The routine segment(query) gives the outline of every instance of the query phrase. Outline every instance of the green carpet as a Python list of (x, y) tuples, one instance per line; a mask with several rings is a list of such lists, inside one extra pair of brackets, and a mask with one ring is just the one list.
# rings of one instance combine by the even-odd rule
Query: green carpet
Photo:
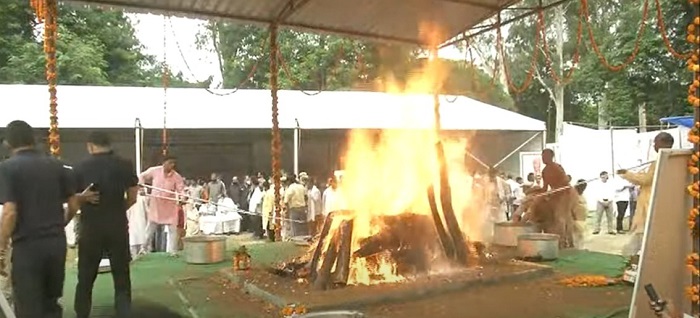
[[(169, 279), (177, 280), (182, 279), (207, 278), (222, 268), (231, 266), (232, 251), (239, 247), (240, 242), (231, 241), (227, 242), (227, 254), (224, 262), (211, 265), (193, 265), (187, 264), (180, 258), (172, 258), (162, 253), (153, 253), (142, 258), (133, 263), (131, 267), (132, 295), (135, 313), (142, 307), (164, 307), (181, 316), (190, 316), (185, 306), (178, 296), (177, 291), (168, 284)], [(270, 243), (266, 244), (246, 244), (254, 264), (265, 265), (289, 258), (299, 253), (300, 248), (290, 243)], [(111, 274), (105, 273), (98, 275), (93, 290), (93, 315), (98, 317), (107, 316), (112, 312), (113, 300), (113, 284)], [(77, 270), (75, 265), (67, 265), (63, 302), (65, 312), (67, 317), (74, 317), (73, 307), (75, 288), (77, 281)], [(218, 308), (212, 308), (208, 311), (218, 311)], [(203, 310), (196, 307), (197, 311)]]
[(578, 274), (601, 275), (612, 277), (618, 277), (622, 274), (627, 259), (621, 256), (596, 252), (577, 250), (565, 250), (560, 252), (559, 258), (555, 261), (543, 263), (551, 266), (557, 271), (567, 274), (577, 275)]

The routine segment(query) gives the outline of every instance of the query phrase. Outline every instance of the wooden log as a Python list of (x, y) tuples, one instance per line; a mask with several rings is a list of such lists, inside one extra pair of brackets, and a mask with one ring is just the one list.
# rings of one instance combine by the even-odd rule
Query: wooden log
[(323, 247), (325, 246), (325, 242), (328, 238), (330, 230), (333, 220), (334, 212), (330, 212), (327, 216), (324, 221), (324, 223), (315, 248), (311, 260), (308, 264), (308, 269), (310, 273), (310, 278), (312, 281), (316, 279), (318, 268), (318, 262), (321, 255), (323, 251)]
[(453, 209), (451, 198), (451, 191), (444, 149), (442, 142), (437, 142), (436, 147), (437, 157), (439, 166), (440, 186), (440, 194), (441, 204), (447, 229), (453, 241), (455, 250), (455, 260), (464, 265), (468, 265), (468, 259), (467, 242), (460, 228)]
[(338, 244), (340, 231), (335, 231), (331, 240), (329, 246), (324, 255), (323, 261), (317, 273), (317, 275), (313, 283), (313, 288), (317, 290), (326, 290), (329, 286), (331, 271), (336, 262), (338, 253)]
[(454, 259), (455, 255), (454, 243), (447, 233), (441, 219), (437, 205), (434, 188), (431, 184), (428, 189), (428, 199), (433, 220), (443, 251), (448, 258)]
[(344, 285), (348, 282), (350, 271), (351, 252), (353, 235), (352, 237), (354, 225), (354, 220), (344, 220), (341, 224), (339, 229), (340, 233), (338, 245), (338, 254), (336, 264), (336, 268), (334, 276), (335, 278), (335, 283)]

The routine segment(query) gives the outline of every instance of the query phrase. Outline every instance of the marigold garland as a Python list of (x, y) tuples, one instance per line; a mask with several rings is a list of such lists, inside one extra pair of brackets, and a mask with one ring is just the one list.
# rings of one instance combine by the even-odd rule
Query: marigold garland
[(560, 280), (559, 283), (566, 286), (571, 287), (596, 287), (609, 286), (620, 281), (613, 279), (600, 275), (577, 275), (579, 276), (568, 277)]
[[(693, 199), (693, 206), (688, 215), (687, 223), (694, 241), (700, 239), (698, 231), (698, 218), (700, 215), (700, 182), (698, 178), (700, 175), (700, 140), (700, 122), (695, 122), (694, 127), (691, 128), (688, 134), (688, 140), (695, 145), (695, 150), (688, 162), (688, 170), (693, 176), (693, 183), (688, 186), (687, 190)], [(696, 115), (700, 110), (700, 68), (699, 64), (700, 52), (700, 36), (698, 31), (700, 30), (700, 13), (696, 10), (694, 19), (687, 27), (687, 33), (686, 40), (696, 48), (689, 53), (691, 53), (687, 60), (687, 67), (689, 71), (693, 73), (692, 80), (688, 88), (688, 96), (687, 100), (695, 109)], [(700, 257), (696, 251), (693, 252), (687, 256), (685, 262), (687, 267), (693, 278), (691, 285), (686, 288), (686, 294), (692, 302), (694, 308), (700, 304), (700, 287), (697, 285), (700, 274)], [(700, 0), (689, 0), (690, 4), (696, 6), (700, 5)]]
[(58, 126), (56, 86), (57, 86), (56, 56), (56, 52), (58, 4), (58, 0), (30, 0), (30, 4), (34, 11), (38, 21), (44, 23), (43, 45), (46, 61), (46, 78), (48, 83), (50, 120), (48, 141), (50, 153), (54, 156), (59, 157), (61, 152), (60, 145), (60, 138)]
[(496, 44), (497, 56), (500, 56), (503, 66), (504, 73), (508, 87), (512, 91), (517, 94), (523, 93), (531, 84), (536, 72), (538, 58), (539, 56), (539, 44), (541, 40), (542, 31), (539, 24), (537, 24), (535, 35), (535, 40), (533, 52), (531, 56), (530, 68), (527, 72), (525, 80), (521, 86), (517, 86), (513, 83), (509, 68), (508, 69), (507, 58), (503, 46), (503, 42), (500, 18), (500, 13), (499, 13), (496, 31)]
[(546, 32), (545, 19), (543, 10), (539, 10), (537, 22), (540, 30), (542, 39), (543, 50), (547, 67), (552, 78), (556, 83), (567, 84), (570, 82), (580, 58), (580, 47), (582, 42), (583, 26), (585, 20), (583, 6), (580, 6), (579, 11), (579, 19), (577, 27), (577, 36), (575, 49), (572, 55), (572, 66), (568, 71), (560, 70), (562, 74), (560, 77), (553, 68), (550, 49), (546, 37)]

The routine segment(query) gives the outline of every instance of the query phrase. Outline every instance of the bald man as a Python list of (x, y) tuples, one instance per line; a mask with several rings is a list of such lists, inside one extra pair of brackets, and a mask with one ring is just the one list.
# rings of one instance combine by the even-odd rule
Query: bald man
[[(640, 172), (633, 172), (622, 169), (616, 172), (619, 176), (633, 184), (639, 186), (636, 209), (631, 224), (630, 233), (633, 235), (630, 241), (623, 250), (623, 254), (630, 256), (634, 256), (640, 251), (643, 234), (648, 211), (654, 174), (656, 169), (656, 162), (652, 162), (646, 171)], [(654, 138), (654, 149), (657, 153), (661, 149), (669, 149), (673, 147), (674, 141), (673, 136), (665, 132), (661, 132)]]
[(542, 172), (543, 189), (556, 192), (547, 195), (553, 208), (554, 215), (554, 219), (550, 227), (543, 229), (546, 233), (556, 234), (560, 236), (560, 247), (564, 248), (573, 247), (574, 212), (578, 203), (578, 193), (570, 185), (570, 179), (563, 167), (554, 161), (554, 151), (550, 149), (544, 149), (542, 152), (542, 162), (546, 165)]

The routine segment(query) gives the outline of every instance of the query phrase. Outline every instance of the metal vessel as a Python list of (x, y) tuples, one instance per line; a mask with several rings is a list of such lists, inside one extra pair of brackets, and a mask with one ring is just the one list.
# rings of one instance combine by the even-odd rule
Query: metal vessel
[(518, 246), (518, 237), (522, 234), (536, 233), (536, 226), (528, 223), (508, 222), (500, 222), (494, 224), (494, 233), (493, 244), (501, 246), (514, 247)]
[(191, 264), (209, 264), (218, 263), (224, 261), (226, 244), (226, 237), (220, 236), (193, 236), (183, 238), (184, 248), (183, 252), (185, 261)]
[(558, 258), (559, 252), (559, 235), (544, 233), (532, 233), (528, 234), (523, 234), (518, 237), (518, 251), (519, 257), (525, 260), (538, 261), (554, 260)]

